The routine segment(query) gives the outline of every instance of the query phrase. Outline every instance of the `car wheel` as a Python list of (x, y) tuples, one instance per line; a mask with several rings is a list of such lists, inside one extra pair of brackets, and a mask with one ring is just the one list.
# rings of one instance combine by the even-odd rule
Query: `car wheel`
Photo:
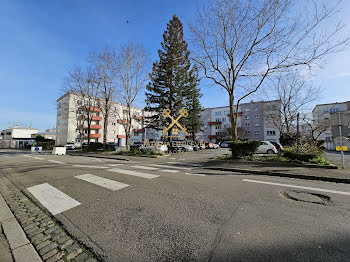
[(274, 151), (270, 149), (268, 151), (267, 149), (267, 154), (274, 154)]

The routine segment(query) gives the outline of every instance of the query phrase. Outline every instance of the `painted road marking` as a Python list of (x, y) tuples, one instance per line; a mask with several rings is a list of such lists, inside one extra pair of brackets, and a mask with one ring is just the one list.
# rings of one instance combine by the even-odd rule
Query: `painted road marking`
[(104, 178), (89, 174), (85, 174), (81, 175), (75, 176), (77, 178), (105, 188), (115, 191), (129, 186), (130, 185), (126, 184), (112, 180)]
[(278, 186), (295, 188), (302, 189), (317, 191), (330, 193), (346, 195), (350, 195), (350, 192), (338, 191), (334, 190), (330, 190), (318, 188), (302, 186), (287, 184), (277, 183), (273, 182), (269, 182), (254, 180), (246, 179), (242, 179), (242, 181), (247, 182), (257, 183), (264, 184), (273, 185)]
[(60, 164), (66, 164), (60, 161), (52, 160), (47, 160), (50, 162)]
[(200, 167), (204, 165), (200, 164), (194, 164), (190, 163), (176, 162), (167, 162), (165, 163), (174, 164), (179, 164), (187, 166), (196, 167)]
[(185, 170), (192, 170), (192, 168), (186, 167), (171, 166), (167, 165), (151, 164), (148, 165), (159, 167), (166, 168), (184, 169)]
[(184, 174), (190, 175), (201, 176), (205, 176), (205, 174), (197, 173), (186, 173)]
[(158, 170), (158, 168), (154, 167), (150, 167), (146, 166), (134, 165), (136, 166), (131, 166), (131, 167), (140, 169), (151, 170)]
[(106, 164), (109, 166), (118, 166), (123, 165), (125, 164)]
[(21, 155), (24, 157), (32, 157), (29, 155)]
[(27, 189), (34, 197), (54, 215), (58, 214), (75, 207), (81, 204), (74, 199), (65, 194), (61, 191), (47, 183), (38, 185), (34, 186)]
[(94, 166), (80, 165), (72, 165), (75, 167), (91, 168), (100, 168), (103, 169), (108, 168), (110, 167), (98, 166)]
[(174, 170), (164, 169), (160, 171), (164, 172), (175, 173), (180, 172), (178, 170)]
[(159, 175), (153, 175), (145, 173), (138, 172), (130, 170), (126, 170), (114, 168), (115, 169), (110, 169), (107, 171), (115, 172), (123, 174), (130, 175), (134, 176), (141, 177), (149, 179), (153, 179), (154, 178), (159, 177)]
[(37, 157), (33, 157), (34, 159), (43, 160), (43, 158)]

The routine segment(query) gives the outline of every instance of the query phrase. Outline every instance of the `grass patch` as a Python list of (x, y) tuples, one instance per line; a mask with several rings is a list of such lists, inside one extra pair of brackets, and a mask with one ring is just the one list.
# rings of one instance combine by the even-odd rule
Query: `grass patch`
[(150, 157), (152, 157), (163, 156), (165, 153), (161, 151), (149, 150), (145, 149), (141, 149), (139, 150), (128, 150), (130, 151), (125, 150), (121, 150), (115, 153), (116, 155), (133, 156)]
[(216, 159), (221, 160), (227, 160), (232, 159), (232, 155), (223, 155), (221, 156), (217, 156)]

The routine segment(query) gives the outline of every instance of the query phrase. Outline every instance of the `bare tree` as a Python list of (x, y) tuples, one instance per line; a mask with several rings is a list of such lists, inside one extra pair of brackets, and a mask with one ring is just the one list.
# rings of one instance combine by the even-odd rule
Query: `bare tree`
[(323, 133), (327, 130), (330, 130), (331, 126), (331, 123), (329, 118), (324, 118), (322, 114), (322, 116), (311, 116), (308, 114), (303, 114), (302, 120), (304, 128), (302, 130), (303, 135), (310, 140), (314, 141), (315, 142), (320, 136)]
[(273, 79), (270, 91), (274, 97), (273, 98), (280, 101), (280, 107), (275, 104), (269, 105), (274, 108), (267, 107), (265, 110), (266, 120), (273, 124), (280, 131), (280, 135), (284, 133), (289, 134), (294, 131), (295, 124), (298, 113), (302, 113), (310, 108), (307, 107), (320, 98), (322, 91), (320, 87), (314, 87), (306, 78), (299, 75), (299, 72), (289, 72), (285, 74), (279, 74)]
[[(79, 66), (74, 66), (72, 70), (69, 71), (64, 83), (63, 91), (66, 93), (71, 93), (79, 98), (74, 100), (77, 107), (78, 108), (74, 108), (76, 116), (78, 128), (87, 130), (87, 138), (88, 144), (90, 144), (91, 126), (92, 120), (97, 107), (99, 103), (97, 98), (99, 93), (99, 85), (96, 84), (96, 74), (94, 70), (90, 67), (83, 68)], [(85, 137), (81, 137), (82, 141)], [(80, 133), (84, 132), (81, 130)]]
[(96, 74), (95, 78), (96, 84), (99, 88), (98, 96), (101, 103), (100, 109), (103, 116), (103, 143), (104, 149), (106, 149), (108, 128), (109, 119), (111, 115), (112, 111), (111, 109), (113, 100), (117, 91), (117, 72), (114, 67), (116, 62), (116, 51), (106, 46), (102, 52), (95, 52), (90, 54), (89, 61), (94, 68)]
[(148, 77), (147, 71), (148, 67), (147, 58), (145, 50), (143, 46), (130, 42), (126, 45), (121, 47), (118, 53), (115, 64), (115, 68), (117, 75), (119, 87), (117, 93), (117, 97), (120, 101), (119, 102), (124, 105), (124, 109), (116, 112), (120, 119), (120, 123), (124, 128), (126, 136), (126, 147), (129, 151), (129, 140), (131, 136), (131, 131), (134, 121), (138, 121), (133, 116), (133, 104), (139, 92), (144, 86)]
[(189, 25), (192, 33), (192, 43), (195, 48), (194, 53), (194, 59), (202, 70), (206, 78), (210, 79), (217, 85), (225, 89), (229, 95), (230, 119), (232, 130), (232, 139), (237, 140), (237, 128), (238, 108), (241, 101), (257, 91), (268, 77), (278, 72), (295, 68), (306, 68), (311, 70), (322, 62), (326, 55), (342, 50), (347, 43), (349, 38), (339, 38), (338, 35), (342, 32), (343, 26), (338, 22), (333, 20), (338, 12), (340, 1), (322, 1), (305, 2), (293, 0), (212, 0), (208, 6), (198, 11), (198, 18), (195, 24)]

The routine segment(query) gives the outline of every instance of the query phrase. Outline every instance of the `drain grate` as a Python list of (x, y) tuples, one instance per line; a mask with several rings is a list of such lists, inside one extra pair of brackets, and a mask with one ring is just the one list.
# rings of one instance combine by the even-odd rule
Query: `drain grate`
[(305, 191), (282, 191), (281, 194), (284, 198), (296, 201), (308, 203), (317, 204), (326, 206), (327, 205), (333, 205), (333, 204), (330, 197), (329, 196)]

